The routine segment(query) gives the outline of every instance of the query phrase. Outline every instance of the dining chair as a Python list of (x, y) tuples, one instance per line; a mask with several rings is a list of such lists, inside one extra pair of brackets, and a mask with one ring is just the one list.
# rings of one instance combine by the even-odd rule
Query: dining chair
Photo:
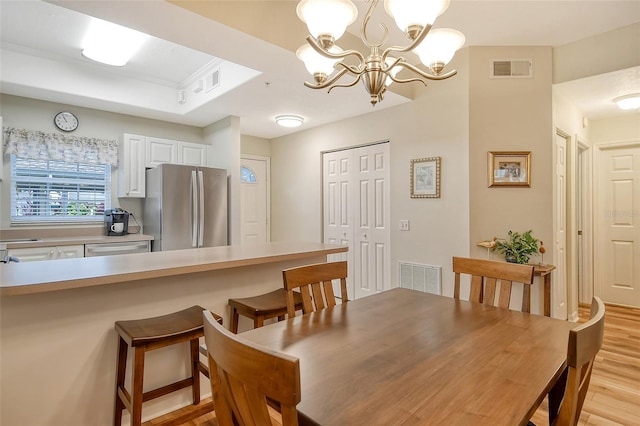
[(295, 317), (295, 301), (294, 296), (298, 290), (302, 297), (302, 312), (304, 314), (336, 305), (336, 297), (333, 290), (332, 280), (340, 279), (341, 299), (342, 303), (348, 302), (348, 298), (346, 282), (348, 268), (346, 261), (337, 261), (296, 267), (283, 270), (283, 277), (284, 287), (287, 292), (287, 313), (290, 318)]
[[(576, 426), (578, 422), (588, 388), (595, 358), (602, 346), (603, 342), (605, 314), (605, 305), (599, 297), (593, 297), (590, 314), (590, 320), (570, 330), (567, 356), (566, 385), (559, 409), (549, 407), (550, 424), (557, 426)], [(558, 380), (564, 380), (563, 376)], [(554, 413), (558, 416), (554, 419)]]
[(534, 266), (496, 261), (469, 258), (453, 257), (453, 270), (455, 274), (454, 291), (454, 298), (460, 299), (460, 286), (461, 274), (471, 274), (469, 301), (481, 303), (508, 309), (510, 302), (513, 282), (522, 283), (523, 287), (522, 305), (521, 310), (526, 313), (530, 313), (531, 287), (533, 279)]
[[(217, 422), (221, 426), (248, 425), (267, 425), (280, 424), (284, 426), (298, 426), (297, 404), (301, 401), (300, 368), (298, 359), (289, 355), (271, 350), (248, 341), (226, 329), (216, 321), (209, 311), (203, 311), (205, 341), (208, 349), (208, 358), (211, 388)], [(273, 420), (269, 412), (267, 400), (278, 405), (281, 418)]]

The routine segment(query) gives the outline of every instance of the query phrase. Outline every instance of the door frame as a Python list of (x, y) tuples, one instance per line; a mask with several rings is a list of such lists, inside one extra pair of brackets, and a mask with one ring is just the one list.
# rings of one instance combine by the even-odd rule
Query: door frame
[(578, 210), (576, 218), (578, 232), (575, 236), (576, 240), (577, 253), (578, 303), (590, 303), (594, 293), (594, 236), (593, 209), (594, 205), (593, 190), (594, 183), (593, 164), (593, 147), (576, 134), (575, 139), (577, 143), (577, 206)]
[(246, 154), (242, 154), (240, 160), (240, 165), (242, 168), (242, 160), (246, 159), (250, 160), (259, 161), (264, 161), (266, 164), (266, 230), (266, 237), (267, 243), (271, 241), (270, 225), (271, 223), (271, 211), (270, 184), (271, 180), (270, 173), (270, 157)]

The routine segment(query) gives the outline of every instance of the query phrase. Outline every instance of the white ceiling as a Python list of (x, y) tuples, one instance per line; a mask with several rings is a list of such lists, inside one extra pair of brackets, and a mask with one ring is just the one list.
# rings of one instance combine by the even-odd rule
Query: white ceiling
[[(296, 131), (278, 127), (273, 120), (276, 115), (292, 112), (305, 118), (304, 129), (371, 112), (367, 94), (361, 87), (335, 90), (330, 94), (305, 88), (302, 82), (311, 78), (292, 52), (162, 1), (145, 2), (135, 1), (103, 2), (58, 1), (54, 4), (35, 0), (0, 0), (2, 56), (0, 90), (4, 93), (203, 127), (229, 115), (239, 116), (242, 134), (272, 138)], [(466, 35), (466, 46), (501, 45), (542, 45), (557, 46), (640, 21), (640, 1), (586, 1), (576, 0), (554, 1), (474, 1), (452, 0), (451, 6), (436, 22), (436, 27), (453, 27)], [(155, 35), (126, 66), (119, 68), (108, 67), (91, 62), (80, 55), (82, 39), (90, 20), (88, 15), (93, 15)], [(562, 96), (570, 100), (589, 118), (600, 118), (619, 113), (610, 99), (631, 91), (640, 92), (640, 66), (632, 69), (560, 84), (556, 88)], [(221, 87), (207, 94), (192, 92), (190, 84), (206, 66), (220, 66)], [(376, 109), (387, 108), (409, 100), (394, 93), (388, 93)], [(368, 4), (358, 0), (359, 20), (350, 27), (350, 32), (357, 33)], [(394, 24), (388, 23), (394, 44), (404, 44)], [(184, 88), (187, 102), (178, 104), (178, 92)], [(373, 20), (385, 18), (381, 3)], [(246, 73), (248, 80), (242, 84), (234, 78)], [(234, 69), (217, 57), (243, 66)], [(290, 1), (292, 9), (297, 2)]]

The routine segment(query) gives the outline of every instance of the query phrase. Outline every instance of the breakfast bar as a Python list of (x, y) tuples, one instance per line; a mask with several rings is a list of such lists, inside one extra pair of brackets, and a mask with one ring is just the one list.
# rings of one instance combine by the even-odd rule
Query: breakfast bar
[[(300, 265), (327, 261), (327, 255), (346, 252), (348, 247), (308, 242), (279, 242), (252, 246), (230, 246), (102, 257), (58, 260), (0, 265), (1, 373), (1, 424), (26, 424), (70, 425), (111, 424), (113, 415), (116, 351), (115, 321), (159, 316), (197, 304), (222, 316), (226, 325), (229, 319), (227, 304), (229, 298), (251, 296), (282, 287), (282, 269)], [(145, 366), (147, 377), (145, 388), (187, 377), (187, 344), (183, 347), (161, 349), (151, 353)], [(190, 403), (190, 392), (185, 390), (145, 403), (142, 420), (153, 418)], [(241, 330), (251, 328), (252, 324), (247, 319), (239, 325)], [(204, 382), (202, 388), (203, 398), (209, 394), (208, 382)], [(168, 370), (165, 365), (179, 366)]]

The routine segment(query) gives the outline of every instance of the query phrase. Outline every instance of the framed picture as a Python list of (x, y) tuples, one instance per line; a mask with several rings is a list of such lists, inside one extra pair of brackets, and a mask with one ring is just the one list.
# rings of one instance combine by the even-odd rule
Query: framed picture
[(531, 187), (531, 151), (490, 151), (488, 154), (488, 187)]
[(440, 198), (440, 165), (441, 161), (440, 157), (431, 157), (411, 160), (411, 198)]

